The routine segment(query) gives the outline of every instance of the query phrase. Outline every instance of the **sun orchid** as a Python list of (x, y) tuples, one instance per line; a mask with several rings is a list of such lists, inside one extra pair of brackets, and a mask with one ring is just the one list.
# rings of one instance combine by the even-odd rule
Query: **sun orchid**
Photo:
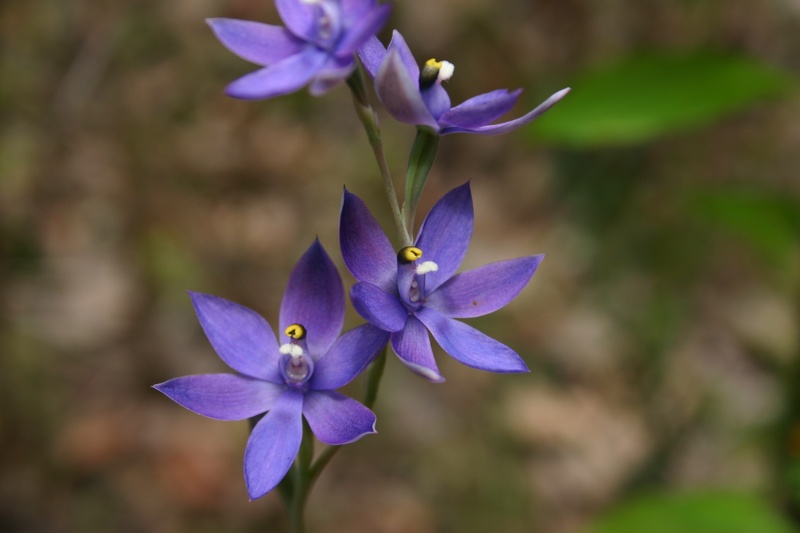
[(442, 83), (452, 77), (455, 68), (453, 64), (447, 61), (428, 60), (421, 70), (401, 34), (395, 30), (387, 50), (374, 35), (358, 49), (358, 54), (366, 70), (375, 82), (375, 91), (381, 102), (390, 114), (398, 121), (426, 128), (439, 135), (463, 132), (487, 135), (496, 135), (506, 133), (532, 122), (560, 100), (570, 91), (569, 87), (557, 92), (532, 111), (514, 120), (497, 124), (491, 124), (511, 109), (522, 93), (522, 89), (511, 91), (501, 89), (475, 96), (452, 108), (450, 98)]
[(345, 189), (340, 220), (340, 242), (345, 263), (358, 282), (351, 288), (350, 297), (357, 312), (373, 325), (391, 333), (391, 346), (403, 363), (413, 371), (434, 382), (443, 380), (433, 357), (428, 331), (448, 354), (467, 366), (492, 372), (513, 373), (529, 371), (524, 362), (512, 349), (456, 319), (481, 316), (502, 308), (518, 295), (531, 278), (544, 255), (525, 257), (492, 263), (460, 274), (456, 273), (465, 255), (472, 234), (474, 217), (470, 185), (466, 183), (445, 195), (431, 210), (421, 226), (415, 244), (395, 252), (389, 240), (362, 200)]
[(190, 293), (201, 326), (218, 356), (238, 374), (211, 374), (180, 377), (154, 387), (184, 407), (199, 414), (218, 420), (244, 420), (267, 412), (256, 424), (247, 442), (244, 459), (244, 472), (248, 493), (252, 499), (259, 498), (273, 489), (287, 473), (297, 455), (302, 438), (302, 420), (304, 416), (317, 439), (329, 445), (340, 445), (354, 441), (369, 433), (374, 433), (375, 416), (367, 407), (333, 390), (348, 383), (368, 365), (388, 341), (388, 334), (368, 324), (355, 328), (339, 336), (344, 320), (344, 291), (339, 273), (319, 242), (315, 241), (294, 267), (281, 303), (279, 321), (282, 334), (280, 344), (266, 320), (250, 309), (222, 298), (200, 293)]
[(222, 18), (207, 19), (217, 37), (230, 51), (246, 60), (264, 67), (232, 82), (226, 89), (226, 95), (242, 99), (264, 99), (291, 93), (308, 84), (311, 95), (321, 95), (349, 76), (355, 68), (354, 53), (371, 36), (381, 29), (388, 19), (391, 9), (389, 5), (377, 5), (376, 0), (275, 0), (277, 10), (286, 28), (252, 21)]

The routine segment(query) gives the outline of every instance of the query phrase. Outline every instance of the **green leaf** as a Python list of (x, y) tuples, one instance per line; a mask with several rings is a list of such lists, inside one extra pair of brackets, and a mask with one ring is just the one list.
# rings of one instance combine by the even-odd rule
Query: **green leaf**
[(767, 65), (748, 58), (708, 53), (695, 53), (681, 56), (660, 54), (635, 57), (590, 73), (575, 81), (572, 92), (555, 108), (538, 120), (530, 130), (533, 137), (574, 146), (606, 146), (645, 142), (674, 131), (705, 125), (761, 101), (780, 94), (792, 86), (794, 78)]
[(691, 203), (693, 211), (706, 221), (740, 239), (773, 265), (782, 266), (789, 264), (800, 245), (800, 201), (771, 191), (736, 189), (722, 189), (696, 192)]
[(785, 519), (756, 497), (745, 494), (723, 491), (673, 494), (666, 493), (649, 495), (632, 500), (614, 510), (588, 531), (592, 533), (791, 533), (797, 532)]

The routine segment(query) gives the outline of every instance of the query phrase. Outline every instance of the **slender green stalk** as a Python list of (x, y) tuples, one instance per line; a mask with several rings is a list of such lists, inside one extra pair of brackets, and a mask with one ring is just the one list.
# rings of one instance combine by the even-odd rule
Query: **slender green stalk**
[(395, 224), (397, 228), (398, 240), (405, 246), (409, 246), (413, 242), (408, 231), (406, 222), (401, 212), (396, 192), (383, 147), (377, 116), (369, 102), (364, 83), (363, 71), (359, 66), (347, 81), (352, 93), (355, 110), (365, 129), (382, 177)]
[(309, 474), (311, 461), (313, 456), (313, 433), (307, 421), (303, 418), (303, 435), (299, 452), (294, 467), (293, 493), (289, 503), (290, 527), (291, 533), (306, 533), (304, 515), (305, 507), (311, 486), (310, 476)]

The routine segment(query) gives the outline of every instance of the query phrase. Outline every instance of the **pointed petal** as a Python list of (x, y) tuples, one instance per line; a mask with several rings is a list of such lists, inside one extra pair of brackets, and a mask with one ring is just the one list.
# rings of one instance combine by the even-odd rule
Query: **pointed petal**
[(180, 405), (200, 415), (219, 420), (243, 420), (268, 411), (286, 387), (265, 381), (232, 374), (206, 374), (176, 378), (154, 386), (158, 390)]
[(351, 288), (350, 297), (356, 311), (366, 320), (372, 324), (386, 331), (394, 332), (403, 329), (408, 317), (408, 312), (396, 295), (387, 293), (378, 287), (368, 282), (359, 282)]
[(420, 73), (419, 66), (404, 38), (397, 30), (393, 30), (392, 38), (388, 47), (387, 48), (388, 51), (397, 50), (401, 59), (412, 79), (418, 84)]
[(364, 324), (345, 333), (337, 340), (327, 353), (317, 361), (310, 382), (311, 389), (320, 390), (336, 389), (342, 387), (351, 381), (368, 366), (386, 345), (389, 339), (389, 333), (368, 324)]
[(439, 129), (436, 121), (423, 100), (419, 90), (418, 73), (415, 77), (409, 71), (402, 59), (398, 49), (390, 47), (375, 77), (375, 88), (377, 95), (388, 112), (398, 121), (410, 124), (428, 126), (435, 131)]
[(522, 92), (521, 88), (510, 93), (507, 89), (501, 89), (473, 97), (444, 113), (439, 119), (440, 123), (444, 126), (454, 126), (466, 128), (475, 128), (489, 124), (510, 110), (514, 105)]
[(452, 190), (439, 200), (426, 217), (420, 229), (416, 244), (423, 252), (422, 261), (434, 261), (438, 266), (438, 271), (425, 274), (425, 295), (430, 294), (457, 271), (466, 253), (472, 233), (474, 221), (473, 207), (469, 181), (463, 185)]
[(383, 60), (387, 53), (386, 49), (376, 36), (372, 36), (358, 49), (357, 53), (365, 69), (370, 77), (374, 79)]
[(304, 41), (296, 37), (285, 28), (252, 21), (222, 18), (211, 18), (206, 20), (221, 43), (232, 52), (245, 60), (264, 66), (278, 62), (292, 55), (300, 53), (306, 45)]
[(416, 317), (410, 316), (404, 329), (391, 335), (391, 343), (393, 349), (403, 363), (413, 372), (432, 382), (443, 382), (444, 378), (440, 374), (436, 364), (426, 328)]
[(226, 94), (232, 97), (248, 100), (264, 99), (284, 95), (296, 91), (310, 82), (317, 74), (327, 59), (327, 53), (314, 47), (308, 47), (303, 52), (289, 57), (268, 67), (263, 68), (246, 75), (232, 82), (225, 90)]
[(310, 354), (315, 359), (328, 351), (341, 331), (344, 320), (344, 289), (338, 271), (319, 241), (316, 239), (295, 266), (291, 274), (282, 300), (279, 319), (281, 336), (285, 343), (289, 340), (284, 333), (285, 328), (294, 323), (303, 325), (307, 331), (306, 340)]
[(384, 4), (366, 13), (355, 22), (353, 26), (349, 29), (342, 40), (337, 44), (336, 51), (336, 55), (349, 57), (372, 36), (380, 30), (386, 23), (391, 13), (391, 5)]
[(544, 256), (538, 255), (493, 263), (452, 277), (426, 298), (426, 306), (433, 308), (445, 315), (454, 318), (465, 318), (481, 316), (502, 308), (518, 295), (531, 278)]
[(456, 126), (444, 127), (440, 133), (440, 135), (455, 133), (472, 133), (484, 135), (500, 135), (512, 131), (533, 121), (543, 114), (564, 97), (570, 90), (570, 88), (565, 88), (550, 97), (543, 103), (527, 114), (517, 119), (510, 121), (498, 124), (475, 127), (460, 127)]
[(465, 365), (482, 370), (501, 373), (517, 373), (529, 371), (525, 363), (515, 352), (505, 345), (462, 322), (446, 317), (434, 309), (427, 307), (423, 307), (415, 313), (419, 319), (430, 331), (441, 347), (450, 355)]
[(245, 307), (225, 299), (206, 294), (190, 292), (190, 296), (200, 323), (208, 339), (216, 352), (225, 363), (233, 369), (243, 374), (281, 384), (284, 382), (279, 370), (279, 347), (275, 336), (268, 323), (257, 313)]
[(316, 39), (316, 22), (317, 6), (311, 2), (305, 2), (301, 0), (275, 0), (275, 5), (282, 20), (286, 25), (289, 30), (297, 36), (305, 40), (312, 41)]
[(244, 471), (247, 488), (251, 499), (257, 499), (269, 492), (281, 481), (288, 471), (297, 455), (302, 438), (302, 422), (303, 394), (289, 389), (277, 399), (272, 408), (255, 426), (247, 442), (244, 460)]
[(392, 292), (396, 286), (396, 254), (388, 238), (363, 201), (358, 197), (345, 189), (342, 202), (339, 233), (341, 250), (344, 261), (348, 269), (357, 280), (372, 283), (387, 292)]
[(376, 417), (372, 411), (360, 403), (339, 393), (332, 391), (307, 391), (303, 407), (303, 413), (317, 439), (328, 445), (341, 445), (353, 442), (370, 433), (376, 433), (375, 427)]
[(351, 55), (343, 58), (331, 57), (319, 72), (309, 87), (309, 92), (314, 96), (321, 96), (346, 79), (355, 70), (356, 65)]

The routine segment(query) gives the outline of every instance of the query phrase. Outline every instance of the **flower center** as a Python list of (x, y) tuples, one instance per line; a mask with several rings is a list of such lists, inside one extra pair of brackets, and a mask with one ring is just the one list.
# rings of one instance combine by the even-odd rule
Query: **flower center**
[(453, 76), (455, 67), (452, 63), (444, 60), (438, 61), (434, 58), (430, 58), (423, 66), (420, 72), (419, 85), (421, 89), (425, 89), (437, 82), (448, 81)]
[(423, 254), (422, 250), (417, 247), (411, 246), (401, 249), (398, 253), (398, 261), (399, 265), (398, 276), (398, 281), (400, 289), (403, 293), (407, 288), (408, 300), (411, 304), (419, 304), (424, 302), (424, 275), (438, 270), (438, 265), (432, 261), (427, 261), (417, 264), (417, 260), (421, 258)]
[(283, 356), (280, 361), (280, 368), (287, 385), (294, 388), (303, 388), (303, 386), (310, 378), (313, 373), (314, 365), (313, 360), (308, 353), (305, 339), (306, 335), (306, 328), (300, 324), (292, 324), (286, 328), (284, 332), (290, 339), (290, 341), (280, 346), (280, 352)]

